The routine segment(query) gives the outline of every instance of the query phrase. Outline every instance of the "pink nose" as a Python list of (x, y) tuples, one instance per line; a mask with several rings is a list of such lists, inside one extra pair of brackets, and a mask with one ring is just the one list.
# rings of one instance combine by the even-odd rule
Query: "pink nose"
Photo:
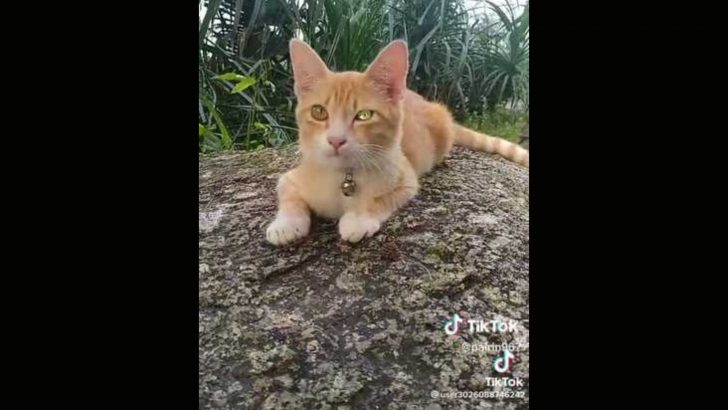
[(334, 137), (330, 136), (326, 139), (328, 139), (329, 144), (333, 146), (335, 150), (337, 150), (343, 145), (347, 142), (345, 137)]

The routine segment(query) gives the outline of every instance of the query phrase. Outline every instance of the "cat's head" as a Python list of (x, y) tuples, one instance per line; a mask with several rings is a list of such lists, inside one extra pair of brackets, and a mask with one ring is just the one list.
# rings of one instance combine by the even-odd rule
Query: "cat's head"
[(294, 38), (290, 43), (290, 53), (294, 76), (294, 87), (297, 98), (296, 117), (298, 123), (300, 148), (306, 157), (333, 167), (361, 166), (374, 157), (397, 147), (401, 140), (402, 103), (406, 89), (406, 77), (408, 69), (408, 51), (406, 43), (400, 40), (394, 41), (384, 48), (370, 65), (365, 72), (332, 72), (310, 46)]

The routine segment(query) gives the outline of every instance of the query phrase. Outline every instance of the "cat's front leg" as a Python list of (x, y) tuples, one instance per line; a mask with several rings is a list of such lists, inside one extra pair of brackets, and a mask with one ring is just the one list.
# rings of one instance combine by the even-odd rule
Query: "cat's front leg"
[(292, 182), (290, 176), (295, 170), (283, 175), (280, 179), (277, 187), (279, 206), (275, 220), (268, 227), (266, 233), (266, 238), (268, 242), (276, 246), (288, 244), (307, 235), (310, 227), (310, 210), (308, 206), (302, 198), (297, 188)]
[(348, 211), (343, 215), (339, 221), (339, 232), (342, 239), (354, 243), (358, 242), (365, 237), (369, 237), (375, 234), (380, 229), (381, 223), (377, 218), (367, 212)]
[(339, 221), (339, 232), (343, 240), (355, 243), (366, 237), (370, 237), (380, 230), (381, 224), (385, 222), (391, 215), (416, 195), (419, 187), (417, 180), (413, 173), (409, 178), (403, 178), (400, 186), (388, 193), (370, 200), (363, 209), (347, 211)]

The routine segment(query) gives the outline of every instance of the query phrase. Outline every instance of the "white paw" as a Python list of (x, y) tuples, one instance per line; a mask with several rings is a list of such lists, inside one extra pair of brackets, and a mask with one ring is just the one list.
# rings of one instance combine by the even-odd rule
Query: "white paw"
[(342, 239), (354, 243), (358, 242), (365, 237), (370, 237), (376, 233), (380, 228), (380, 223), (377, 219), (365, 214), (346, 213), (339, 221), (339, 231)]
[(283, 214), (279, 214), (273, 222), (268, 226), (266, 233), (266, 238), (268, 242), (276, 246), (288, 244), (307, 235), (309, 231), (310, 223), (310, 219), (307, 217), (299, 217)]

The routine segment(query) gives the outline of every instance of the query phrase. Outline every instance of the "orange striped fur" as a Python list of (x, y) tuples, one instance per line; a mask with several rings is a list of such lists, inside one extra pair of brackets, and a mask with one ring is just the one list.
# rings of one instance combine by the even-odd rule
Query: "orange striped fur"
[[(279, 209), (275, 219), (267, 228), (266, 239), (274, 245), (283, 245), (308, 235), (311, 213), (339, 220), (339, 232), (343, 240), (357, 242), (376, 233), (387, 219), (415, 195), (419, 188), (418, 177), (429, 171), (446, 157), (454, 144), (497, 154), (528, 167), (528, 151), (513, 143), (468, 129), (455, 123), (445, 105), (428, 101), (405, 87), (408, 68), (408, 52), (406, 43), (398, 39), (385, 47), (365, 72), (331, 72), (319, 56), (304, 42), (293, 39), (290, 48), (297, 100), (296, 117), (299, 128), (299, 143), (303, 158), (299, 165), (282, 176), (278, 184)], [(353, 195), (345, 196), (340, 187), (349, 171), (357, 187)]]

